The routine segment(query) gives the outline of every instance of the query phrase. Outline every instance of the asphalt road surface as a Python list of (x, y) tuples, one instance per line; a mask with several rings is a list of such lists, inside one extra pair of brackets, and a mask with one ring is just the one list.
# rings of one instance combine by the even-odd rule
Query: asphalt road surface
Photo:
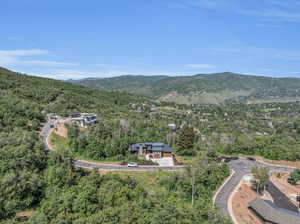
[[(83, 160), (79, 160), (75, 161), (75, 166), (85, 168), (95, 168), (109, 170), (115, 170), (136, 171), (150, 171), (161, 170), (174, 171), (183, 170), (186, 168), (183, 166), (173, 166), (169, 167), (163, 166), (147, 166), (129, 167), (125, 165), (101, 164), (103, 163), (101, 163), (91, 162)], [(45, 145), (45, 150), (48, 152), (52, 150), (48, 143), (48, 138), (51, 133), (52, 129), (51, 126), (55, 124), (55, 120), (50, 120), (46, 123), (45, 123), (42, 129), (41, 134), (43, 141)]]
[(229, 167), (235, 171), (235, 173), (226, 184), (225, 184), (216, 197), (216, 201), (215, 202), (216, 206), (220, 209), (223, 214), (230, 217), (228, 208), (227, 203), (229, 199), (230, 195), (234, 189), (238, 184), (240, 182), (244, 175), (252, 173), (251, 172), (251, 168), (254, 166), (265, 166), (270, 168), (270, 170), (281, 171), (292, 171), (293, 169), (291, 168), (274, 166), (270, 165), (266, 165), (256, 161), (249, 160), (245, 158), (238, 158), (240, 159), (232, 160), (228, 163)]
[[(215, 205), (221, 210), (221, 212), (225, 215), (230, 217), (227, 204), (231, 193), (241, 180), (245, 174), (251, 174), (251, 168), (254, 166), (268, 166), (271, 170), (280, 171), (292, 171), (294, 168), (281, 167), (269, 165), (264, 164), (257, 161), (249, 160), (245, 158), (241, 158), (234, 160), (232, 160), (228, 163), (229, 167), (235, 171), (235, 173), (230, 179), (222, 188), (216, 197)], [(75, 160), (75, 166), (85, 168), (96, 168), (108, 170), (114, 170), (137, 171), (150, 171), (159, 170), (176, 171), (186, 169), (182, 166), (165, 167), (153, 166), (148, 166), (130, 167), (119, 165), (106, 164), (91, 162), (83, 160)], [(45, 150), (47, 151), (52, 150), (48, 143), (47, 139), (50, 134), (52, 130), (51, 126), (54, 125), (55, 121), (51, 120), (45, 123), (41, 133), (42, 138), (45, 145)]]

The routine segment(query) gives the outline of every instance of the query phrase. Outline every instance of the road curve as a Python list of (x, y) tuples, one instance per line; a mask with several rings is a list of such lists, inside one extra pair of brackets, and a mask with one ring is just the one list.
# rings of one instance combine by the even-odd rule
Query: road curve
[[(269, 164), (263, 162), (257, 161), (252, 161), (245, 158), (239, 158), (228, 163), (230, 169), (234, 170), (235, 172), (227, 182), (219, 190), (215, 198), (215, 204), (220, 210), (224, 215), (231, 217), (228, 207), (228, 202), (231, 194), (235, 188), (245, 175), (250, 174), (252, 166), (268, 166), (271, 170), (284, 171), (291, 171), (295, 168), (275, 165)], [(152, 171), (159, 170), (176, 171), (183, 170), (186, 168), (183, 166), (166, 167), (154, 166), (149, 166), (129, 167), (120, 165), (106, 164), (81, 160), (75, 161), (75, 166), (85, 168), (97, 168), (106, 170), (123, 171)], [(45, 150), (48, 151), (53, 150), (49, 144), (48, 139), (52, 131), (51, 125), (54, 125), (55, 121), (51, 120), (43, 125), (41, 133), (42, 138), (45, 145)]]
[(235, 172), (225, 185), (221, 188), (216, 196), (215, 204), (220, 210), (224, 215), (231, 217), (228, 206), (228, 202), (231, 194), (242, 179), (243, 177), (244, 176), (251, 173), (251, 168), (254, 166), (263, 166), (268, 167), (272, 170), (279, 171), (290, 171), (294, 170), (294, 168), (274, 165), (263, 163), (259, 161), (252, 161), (245, 158), (240, 158), (236, 160), (232, 160), (229, 164), (230, 169), (233, 169)]
[[(174, 166), (170, 167), (154, 166), (148, 166), (128, 167), (123, 165), (105, 164), (96, 162), (92, 162), (84, 160), (78, 160), (74, 163), (76, 167), (87, 168), (95, 168), (107, 170), (126, 171), (154, 171), (159, 170), (174, 171), (183, 170), (186, 168), (183, 166)], [(49, 144), (48, 140), (50, 135), (51, 134), (53, 129), (50, 127), (55, 124), (55, 120), (50, 120), (44, 124), (41, 133), (42, 139), (45, 146), (45, 150), (48, 151), (54, 150), (53, 149)]]

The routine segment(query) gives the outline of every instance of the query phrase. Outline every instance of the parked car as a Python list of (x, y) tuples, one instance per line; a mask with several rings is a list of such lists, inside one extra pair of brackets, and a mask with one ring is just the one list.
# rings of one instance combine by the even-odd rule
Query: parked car
[(129, 167), (138, 167), (138, 164), (133, 162), (129, 163), (126, 165)]
[(230, 162), (232, 159), (230, 158), (225, 158), (223, 161), (226, 163)]
[(51, 123), (50, 128), (54, 128), (54, 125), (52, 124)]

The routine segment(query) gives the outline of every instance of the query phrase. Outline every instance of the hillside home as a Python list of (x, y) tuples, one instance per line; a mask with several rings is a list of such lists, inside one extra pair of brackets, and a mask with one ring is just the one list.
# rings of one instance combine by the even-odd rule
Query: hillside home
[(300, 222), (300, 216), (298, 212), (296, 212), (281, 208), (277, 207), (274, 203), (270, 201), (257, 198), (249, 203), (249, 208), (251, 208), (254, 213), (265, 223), (272, 224), (299, 224)]
[(72, 123), (79, 125), (81, 127), (87, 127), (96, 124), (98, 122), (97, 117), (97, 115), (93, 113), (79, 113), (78, 112), (70, 114), (70, 116)]
[(177, 126), (175, 125), (177, 124), (172, 123), (168, 124), (168, 128), (172, 130), (176, 130)]
[(134, 144), (129, 147), (129, 151), (138, 155), (147, 157), (145, 158), (147, 159), (155, 159), (168, 157), (172, 157), (172, 151), (173, 151), (167, 144), (161, 143), (136, 143), (138, 144)]

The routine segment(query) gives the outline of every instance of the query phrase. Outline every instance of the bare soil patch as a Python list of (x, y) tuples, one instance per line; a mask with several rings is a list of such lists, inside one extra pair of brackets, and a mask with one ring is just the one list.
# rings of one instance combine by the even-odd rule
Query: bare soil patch
[(239, 224), (263, 224), (263, 222), (255, 215), (253, 211), (251, 211), (248, 207), (248, 203), (256, 198), (257, 196), (255, 191), (253, 191), (249, 182), (244, 181), (241, 186), (238, 190), (233, 197), (232, 204), (232, 208), (236, 219)]
[(58, 135), (62, 137), (67, 138), (68, 136), (68, 132), (67, 128), (66, 128), (64, 123), (60, 122), (58, 122), (55, 127), (54, 132)]
[(28, 211), (20, 212), (16, 214), (16, 217), (21, 217), (19, 218), (25, 217), (29, 217), (37, 213), (37, 211), (31, 210), (33, 211)]

